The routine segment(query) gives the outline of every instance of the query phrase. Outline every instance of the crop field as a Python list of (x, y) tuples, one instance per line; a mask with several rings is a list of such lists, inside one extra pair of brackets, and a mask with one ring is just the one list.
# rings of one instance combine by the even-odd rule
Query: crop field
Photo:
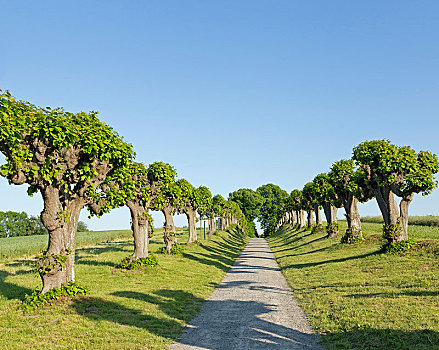
[[(295, 296), (300, 302), (314, 328), (323, 335), (324, 345), (329, 349), (439, 349), (439, 228), (426, 226), (409, 226), (409, 238), (418, 240), (418, 245), (411, 251), (401, 254), (383, 254), (380, 249), (384, 241), (381, 237), (382, 224), (364, 223), (362, 226), (367, 238), (364, 242), (350, 245), (340, 243), (341, 234), (329, 240), (324, 232), (312, 233), (308, 230), (295, 230), (283, 227), (267, 239), (278, 261), (287, 280), (294, 290)], [(346, 229), (346, 223), (341, 221), (341, 233)]]
[[(162, 349), (178, 337), (183, 326), (194, 316), (203, 300), (207, 298), (220, 281), (248, 240), (239, 234), (221, 233), (210, 241), (200, 239), (201, 245), (184, 246), (184, 253), (177, 255), (157, 254), (158, 249), (163, 246), (162, 230), (157, 230), (150, 243), (150, 251), (158, 257), (159, 265), (128, 272), (117, 269), (116, 265), (125, 257), (132, 253), (133, 243), (129, 232), (87, 233), (99, 241), (82, 241), (76, 253), (76, 281), (90, 289), (87, 296), (75, 297), (71, 300), (58, 300), (55, 305), (24, 312), (18, 310), (22, 298), (37, 288), (41, 288), (41, 282), (35, 270), (35, 259), (31, 257), (14, 259), (10, 257), (0, 262), (0, 349)], [(179, 229), (177, 235), (179, 242), (186, 243), (188, 230)], [(35, 237), (20, 237), (23, 241)]]
[[(409, 219), (409, 225), (426, 226), (434, 226), (439, 227), (439, 216), (427, 215), (429, 216), (410, 216)], [(364, 216), (366, 217), (361, 217), (361, 222), (374, 223), (380, 223), (382, 224), (384, 222), (382, 216), (376, 216), (372, 217)]]

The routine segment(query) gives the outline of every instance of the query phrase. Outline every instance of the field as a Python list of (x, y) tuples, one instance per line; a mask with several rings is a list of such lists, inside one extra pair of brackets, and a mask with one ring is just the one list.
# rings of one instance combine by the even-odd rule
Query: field
[[(327, 239), (325, 233), (312, 233), (308, 230), (297, 231), (284, 227), (267, 239), (284, 273), (314, 328), (323, 335), (324, 345), (329, 349), (439, 349), (439, 228), (426, 226), (409, 226), (409, 238), (418, 240), (419, 244), (413, 251), (400, 255), (383, 254), (379, 251), (383, 242), (381, 238), (381, 224), (373, 223), (364, 223), (363, 228), (367, 238), (365, 242), (352, 245), (340, 244), (340, 237)], [(346, 230), (346, 223), (341, 221), (341, 231)]]
[[(54, 305), (27, 312), (17, 311), (23, 296), (42, 285), (34, 269), (35, 260), (31, 257), (16, 259), (9, 258), (0, 261), (0, 349), (162, 349), (179, 337), (182, 328), (197, 312), (201, 303), (213, 290), (218, 284), (248, 240), (237, 234), (222, 233), (209, 241), (201, 240), (201, 245), (185, 246), (183, 254), (169, 256), (156, 253), (160, 264), (156, 267), (147, 267), (137, 271), (121, 271), (115, 268), (117, 263), (132, 252), (132, 241), (128, 232), (116, 233), (121, 235), (112, 241), (114, 232), (96, 233), (95, 239), (101, 238), (101, 244), (81, 242), (82, 248), (77, 248), (76, 269), (76, 281), (90, 289), (89, 295), (82, 297), (75, 297), (72, 301), (64, 300), (58, 302)], [(150, 252), (156, 252), (162, 245), (162, 231), (158, 230), (151, 241)], [(178, 234), (179, 243), (187, 241), (187, 231), (179, 229)], [(29, 241), (35, 249), (39, 250), (34, 241)], [(35, 237), (19, 237), (23, 240)]]
[[(409, 225), (426, 226), (434, 226), (439, 227), (439, 216), (427, 215), (429, 216), (410, 216), (409, 219)], [(376, 216), (372, 217), (364, 216), (366, 217), (361, 217), (361, 222), (372, 223), (379, 223), (383, 224), (383, 220), (382, 216)]]

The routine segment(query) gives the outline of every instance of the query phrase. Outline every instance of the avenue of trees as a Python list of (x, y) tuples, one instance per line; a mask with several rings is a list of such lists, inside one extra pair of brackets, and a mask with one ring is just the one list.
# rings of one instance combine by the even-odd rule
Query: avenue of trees
[[(416, 152), (408, 146), (397, 146), (386, 140), (366, 141), (353, 148), (353, 158), (334, 162), (328, 172), (318, 174), (301, 189), (295, 189), (289, 193), (274, 184), (266, 184), (254, 190), (245, 188), (231, 192), (227, 200), (218, 194), (213, 195), (206, 186), (195, 187), (185, 179), (177, 177), (176, 169), (163, 161), (146, 164), (136, 161), (134, 149), (108, 125), (100, 121), (96, 112), (69, 113), (61, 109), (41, 108), (28, 102), (15, 99), (9, 92), (0, 92), (0, 150), (7, 160), (0, 168), (0, 174), (14, 185), (28, 185), (28, 195), (41, 194), (44, 206), (39, 220), (20, 214), (8, 217), (0, 215), (0, 225), (11, 232), (14, 220), (27, 221), (26, 228), (20, 228), (21, 232), (49, 232), (48, 248), (38, 257), (37, 268), (43, 283), (42, 294), (76, 280), (74, 272), (76, 237), (81, 209), (87, 208), (91, 215), (101, 216), (115, 208), (125, 206), (129, 208), (135, 248), (128, 260), (135, 262), (148, 257), (148, 245), (153, 229), (151, 211), (162, 211), (165, 220), (163, 239), (165, 251), (169, 254), (177, 242), (173, 217), (177, 214), (186, 214), (189, 233), (187, 244), (197, 243), (196, 217), (208, 220), (208, 235), (210, 239), (217, 230), (226, 230), (232, 225), (237, 225), (250, 236), (256, 236), (255, 219), (260, 222), (264, 235), (270, 235), (282, 225), (286, 224), (299, 228), (323, 229), (322, 208), (326, 221), (326, 230), (328, 237), (338, 236), (337, 210), (344, 209), (348, 227), (341, 240), (346, 243), (353, 243), (363, 239), (357, 203), (376, 199), (384, 221), (383, 235), (389, 246), (408, 239), (408, 208), (416, 193), (427, 195), (438, 185), (434, 175), (439, 171), (438, 156), (427, 151)], [(395, 196), (400, 198), (399, 206)]]
[(38, 107), (28, 102), (15, 99), (8, 91), (0, 91), (0, 149), (7, 162), (0, 167), (0, 174), (14, 185), (28, 185), (29, 196), (40, 193), (43, 200), (44, 208), (40, 215), (41, 223), (49, 235), (48, 248), (38, 257), (37, 268), (43, 283), (42, 294), (75, 281), (74, 267), (77, 229), (81, 210), (86, 207), (92, 215), (100, 216), (117, 207), (127, 206), (130, 210), (134, 244), (134, 250), (130, 258), (131, 262), (148, 256), (148, 241), (152, 232), (152, 220), (149, 210), (162, 211), (165, 219), (164, 244), (169, 254), (176, 241), (173, 215), (177, 213), (186, 214), (189, 228), (189, 244), (197, 241), (196, 223), (198, 214), (209, 218), (209, 238), (217, 229), (215, 224), (219, 221), (223, 230), (237, 224), (245, 233), (248, 223), (238, 204), (231, 200), (226, 201), (219, 195), (213, 196), (206, 186), (195, 188), (185, 179), (176, 179), (177, 173), (173, 167), (163, 162), (157, 162), (147, 165), (135, 161), (135, 153), (132, 146), (124, 141), (111, 127), (99, 120), (96, 112), (69, 113), (60, 108), (55, 109)]
[[(360, 218), (357, 207), (358, 202), (364, 202), (375, 198), (384, 220), (383, 236), (387, 241), (387, 247), (408, 240), (408, 212), (409, 206), (415, 194), (429, 195), (437, 185), (437, 181), (434, 176), (439, 172), (438, 156), (428, 151), (416, 152), (408, 146), (396, 146), (388, 140), (365, 141), (354, 148), (352, 159), (336, 161), (328, 172), (319, 174), (310, 182), (304, 185), (303, 190), (295, 189), (286, 198), (284, 192), (278, 190), (277, 199), (271, 198), (267, 204), (276, 203), (277, 209), (263, 215), (261, 210), (261, 222), (267, 223), (263, 226), (265, 235), (269, 235), (283, 224), (287, 224), (300, 228), (307, 226), (316, 229), (321, 229), (320, 209), (322, 208), (327, 222), (326, 229), (329, 238), (338, 234), (339, 227), (336, 216), (338, 208), (344, 208), (348, 228), (341, 241), (345, 243), (352, 243), (363, 239)], [(305, 223), (304, 212), (307, 212), (307, 223)], [(398, 206), (395, 196), (399, 197), (400, 201)], [(271, 222), (276, 222), (276, 227), (271, 226)], [(281, 211), (278, 206), (283, 206)], [(316, 221), (314, 225), (314, 215)]]

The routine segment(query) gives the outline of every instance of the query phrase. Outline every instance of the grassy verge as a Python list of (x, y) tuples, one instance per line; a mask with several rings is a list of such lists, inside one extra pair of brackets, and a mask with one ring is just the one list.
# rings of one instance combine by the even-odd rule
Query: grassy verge
[[(365, 242), (352, 245), (340, 244), (340, 237), (327, 239), (325, 233), (311, 233), (305, 230), (295, 231), (289, 228), (283, 228), (267, 239), (287, 279), (315, 329), (323, 334), (324, 345), (329, 349), (439, 349), (439, 240), (439, 227), (412, 226), (409, 230), (409, 238), (419, 240), (420, 244), (414, 250), (403, 255), (380, 254), (380, 248), (383, 243), (380, 224), (364, 223), (363, 228), (367, 238)], [(346, 229), (346, 223), (341, 221), (341, 231)]]
[[(0, 349), (98, 349), (163, 349), (178, 337), (182, 328), (197, 312), (202, 302), (220, 282), (248, 240), (237, 234), (224, 234), (213, 237), (212, 241), (201, 241), (201, 245), (184, 246), (184, 254), (169, 256), (158, 253), (159, 265), (155, 267), (125, 272), (114, 268), (122, 259), (132, 253), (132, 239), (122, 239), (77, 249), (76, 281), (90, 289), (89, 295), (59, 302), (55, 305), (25, 313), (16, 310), (24, 295), (41, 284), (35, 272), (33, 259), (23, 259), (0, 264)], [(154, 253), (163, 245), (160, 230), (151, 240), (150, 251)], [(186, 232), (181, 230), (178, 234), (180, 242), (184, 243), (187, 238)]]

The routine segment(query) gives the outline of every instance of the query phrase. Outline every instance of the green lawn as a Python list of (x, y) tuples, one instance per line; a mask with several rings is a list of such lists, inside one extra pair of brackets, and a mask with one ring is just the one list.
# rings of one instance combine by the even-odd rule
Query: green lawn
[[(340, 237), (327, 239), (325, 233), (312, 233), (305, 230), (295, 231), (290, 228), (283, 228), (267, 239), (287, 279), (315, 329), (322, 333), (324, 345), (329, 349), (439, 349), (439, 227), (409, 226), (409, 238), (418, 240), (422, 243), (414, 250), (404, 255), (392, 255), (380, 253), (380, 248), (383, 242), (381, 238), (381, 224), (364, 223), (363, 228), (367, 237), (366, 242), (356, 244), (351, 246), (339, 243)], [(346, 223), (341, 221), (342, 231), (346, 230)]]
[[(184, 247), (184, 254), (172, 256), (158, 254), (159, 267), (147, 267), (137, 271), (120, 271), (114, 268), (121, 259), (132, 253), (132, 239), (127, 237), (95, 245), (77, 249), (76, 276), (77, 282), (88, 287), (90, 291), (88, 296), (75, 298), (71, 301), (65, 300), (51, 306), (25, 313), (17, 310), (23, 296), (41, 285), (34, 268), (34, 258), (0, 261), (0, 349), (163, 349), (178, 337), (183, 327), (198, 311), (201, 303), (219, 283), (248, 240), (240, 235), (222, 233), (222, 236), (214, 236), (212, 241), (201, 240), (201, 246)], [(159, 229), (151, 241), (150, 252), (156, 252), (162, 245), (162, 233)], [(178, 237), (180, 242), (185, 243), (187, 239), (186, 231), (179, 230)]]

